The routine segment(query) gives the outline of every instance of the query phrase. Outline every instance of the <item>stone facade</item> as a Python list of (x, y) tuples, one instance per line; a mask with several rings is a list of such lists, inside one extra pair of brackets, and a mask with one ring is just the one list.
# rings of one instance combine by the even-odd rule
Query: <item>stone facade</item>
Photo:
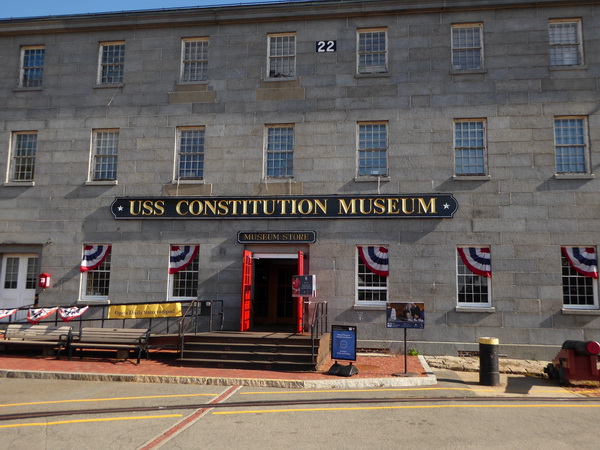
[[(399, 347), (402, 330), (385, 328), (385, 306), (356, 305), (357, 245), (387, 246), (389, 253), (388, 300), (425, 303), (427, 328), (407, 332), (412, 346), (424, 354), (454, 354), (458, 350), (474, 350), (479, 336), (498, 336), (503, 352), (515, 357), (550, 358), (564, 339), (600, 339), (600, 315), (597, 303), (586, 310), (563, 308), (560, 246), (596, 247), (600, 240), (600, 184), (594, 177), (600, 140), (600, 6), (597, 1), (467, 1), (427, 2), (403, 1), (296, 2), (271, 5), (188, 9), (0, 21), (0, 175), (0, 255), (38, 253), (40, 271), (52, 274), (52, 287), (38, 293), (40, 305), (68, 305), (82, 303), (80, 263), (84, 243), (112, 244), (109, 300), (113, 303), (166, 301), (169, 244), (200, 244), (198, 298), (224, 300), (226, 329), (239, 329), (242, 251), (286, 253), (304, 250), (308, 256), (308, 272), (318, 277), (318, 301), (328, 301), (330, 323), (357, 325), (360, 347)], [(116, 197), (228, 196), (405, 195), (452, 193), (460, 206), (452, 219), (115, 220), (108, 208)], [(491, 307), (457, 307), (457, 246), (490, 247), (492, 255)], [(580, 176), (556, 175), (554, 125), (555, 117), (585, 118), (590, 170)], [(454, 122), (461, 119), (482, 119), (486, 128), (486, 175), (455, 176)], [(179, 184), (173, 181), (177, 127), (202, 126), (205, 131), (204, 180)], [(357, 123), (386, 122), (388, 177), (357, 177)], [(295, 136), (293, 178), (264, 178), (265, 125), (293, 124)], [(584, 64), (552, 68), (549, 61), (549, 20), (573, 19), (581, 25)], [(89, 180), (92, 130), (119, 129), (118, 176), (112, 183)], [(452, 70), (452, 26), (479, 24), (483, 30), (483, 67), (478, 70)], [(368, 75), (357, 74), (357, 31), (386, 30), (387, 72)], [(267, 38), (272, 33), (295, 34), (295, 77), (286, 81), (267, 77)], [(180, 83), (182, 38), (209, 37), (208, 79), (200, 83)], [(37, 149), (33, 182), (11, 180), (14, 132), (37, 131)], [(239, 230), (314, 230), (318, 241), (307, 245), (239, 244), (236, 237)], [(105, 86), (97, 84), (99, 42), (125, 42), (123, 83)], [(23, 46), (45, 46), (43, 87), (19, 87), (20, 54)], [(316, 41), (336, 41), (336, 52), (316, 52)]]

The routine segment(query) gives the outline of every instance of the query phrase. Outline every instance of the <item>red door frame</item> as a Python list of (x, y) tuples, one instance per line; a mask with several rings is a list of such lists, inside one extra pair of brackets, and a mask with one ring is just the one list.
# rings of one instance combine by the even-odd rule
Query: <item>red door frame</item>
[[(304, 297), (296, 297), (296, 333), (303, 333), (303, 309)], [(298, 251), (297, 275), (304, 275), (304, 254), (302, 251)]]
[(252, 285), (252, 273), (253, 265), (252, 252), (245, 250), (243, 252), (242, 277), (242, 286), (240, 316), (240, 331), (249, 331), (251, 324), (251, 307)]

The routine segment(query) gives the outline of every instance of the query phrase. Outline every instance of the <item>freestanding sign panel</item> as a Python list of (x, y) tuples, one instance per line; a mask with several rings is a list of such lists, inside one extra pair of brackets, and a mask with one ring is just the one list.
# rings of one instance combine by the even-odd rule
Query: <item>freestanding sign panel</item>
[(386, 308), (386, 328), (405, 328), (424, 329), (425, 322), (424, 309), (424, 303), (413, 303), (404, 302), (400, 303), (387, 303)]
[(357, 342), (356, 337), (356, 327), (354, 326), (332, 325), (331, 342), (331, 349), (332, 359), (337, 360), (341, 360), (356, 361), (356, 346)]

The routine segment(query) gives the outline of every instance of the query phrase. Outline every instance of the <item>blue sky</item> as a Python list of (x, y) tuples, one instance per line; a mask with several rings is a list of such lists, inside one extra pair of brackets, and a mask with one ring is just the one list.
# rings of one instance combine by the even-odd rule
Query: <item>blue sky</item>
[(276, 0), (239, 0), (235, 1), (223, 0), (209, 0), (205, 1), (197, 0), (107, 0), (100, 1), (96, 0), (31, 0), (27, 1), (21, 0), (0, 0), (0, 19), (32, 17), (56, 15), (80, 14), (106, 12), (113, 12), (154, 9), (223, 5), (236, 5), (243, 4), (276, 2)]

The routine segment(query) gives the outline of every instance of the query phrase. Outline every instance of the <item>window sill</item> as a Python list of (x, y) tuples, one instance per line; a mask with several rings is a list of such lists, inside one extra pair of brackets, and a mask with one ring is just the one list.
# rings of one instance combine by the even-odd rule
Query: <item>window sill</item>
[(283, 77), (265, 77), (262, 81), (265, 83), (274, 83), (285, 82), (296, 81), (298, 80), (297, 76)]
[(492, 178), (491, 177), (490, 175), (454, 175), (451, 180), (458, 181), (488, 181)]
[(553, 66), (550, 66), (549, 69), (551, 71), (561, 71), (586, 70), (588, 69), (587, 65), (557, 65)]
[(565, 315), (587, 315), (600, 316), (600, 309), (580, 309), (562, 308), (561, 312)]
[(263, 183), (296, 183), (296, 182), (293, 176), (287, 177), (281, 176), (283, 177), (264, 177), (262, 180)]
[(174, 185), (187, 185), (202, 184), (206, 184), (205, 179), (201, 178), (202, 179), (185, 179), (173, 180), (172, 183)]
[(79, 305), (96, 305), (109, 304), (111, 303), (109, 299), (81, 299), (76, 303)]
[(487, 69), (453, 69), (449, 72), (453, 75), (460, 75), (479, 74), (485, 74), (487, 73)]
[(455, 309), (456, 312), (465, 313), (495, 313), (496, 311), (495, 307), (481, 306), (456, 306)]
[(105, 89), (116, 88), (120, 88), (124, 87), (125, 84), (123, 83), (114, 83), (110, 84), (106, 83), (108, 84), (96, 84), (92, 87), (95, 89)]
[(355, 74), (355, 78), (359, 79), (366, 78), (387, 78), (391, 77), (390, 73), (388, 72), (380, 72), (376, 73), (359, 73)]
[(35, 186), (35, 182), (33, 181), (25, 181), (21, 182), (11, 181), (12, 182), (7, 182), (3, 183), (3, 186), (10, 187), (31, 187)]
[(105, 181), (86, 181), (85, 184), (87, 186), (114, 186), (118, 185), (118, 181), (116, 180), (109, 180)]
[(373, 176), (365, 175), (363, 176), (356, 176), (354, 179), (355, 182), (389, 182), (391, 181), (391, 177), (387, 176)]
[(176, 82), (176, 86), (193, 86), (198, 85), (205, 86), (209, 84), (208, 80), (200, 80), (198, 81), (180, 81)]
[(21, 86), (13, 89), (13, 92), (20, 92), (39, 91), (43, 91), (43, 86), (35, 86), (29, 87)]
[(561, 174), (563, 173), (558, 173), (554, 175), (554, 178), (558, 180), (590, 180), (595, 178), (595, 174), (585, 174), (569, 173)]
[(385, 311), (386, 309), (386, 304), (378, 304), (370, 305), (360, 304), (356, 304), (353, 306), (353, 310), (358, 311)]

